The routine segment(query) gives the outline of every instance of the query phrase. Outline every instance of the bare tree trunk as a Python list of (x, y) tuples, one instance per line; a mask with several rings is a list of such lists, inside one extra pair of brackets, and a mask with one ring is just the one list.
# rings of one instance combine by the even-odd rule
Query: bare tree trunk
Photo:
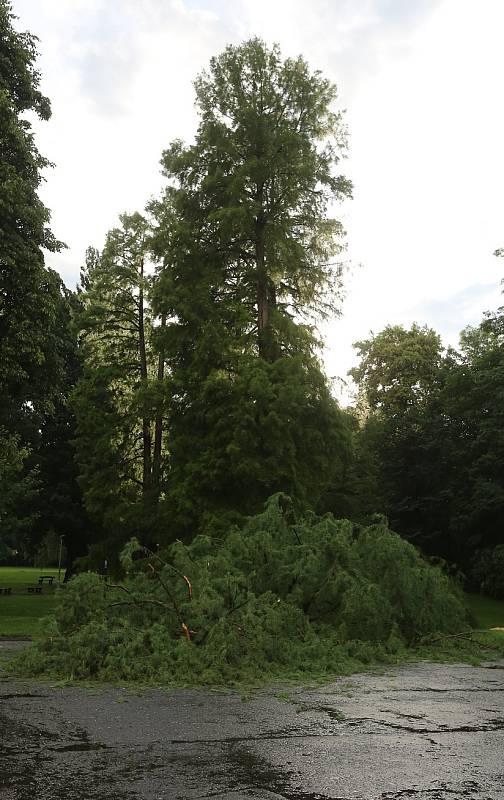
[[(163, 428), (163, 417), (161, 404), (158, 404), (155, 420), (154, 445), (153, 453), (152, 480), (154, 491), (157, 499), (159, 497), (160, 485), (161, 460)], [(157, 375), (158, 389), (161, 389), (161, 385), (164, 379), (165, 363), (163, 349), (159, 354)], [(161, 319), (161, 329), (164, 329), (166, 325), (166, 316), (164, 313)]]
[[(151, 487), (152, 471), (152, 449), (151, 420), (145, 415), (142, 420), (143, 467), (142, 483), (144, 496), (148, 493)], [(142, 257), (140, 265), (139, 313), (139, 340), (140, 372), (142, 383), (146, 385), (148, 376), (144, 319), (144, 293), (143, 289), (144, 269), (144, 261)]]

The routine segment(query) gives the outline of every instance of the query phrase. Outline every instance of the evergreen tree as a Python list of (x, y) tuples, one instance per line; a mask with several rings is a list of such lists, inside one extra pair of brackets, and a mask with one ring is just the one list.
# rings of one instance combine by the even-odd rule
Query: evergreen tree
[(150, 206), (157, 223), (152, 246), (161, 263), (154, 307), (166, 320), (165, 334), (159, 338), (169, 370), (169, 471), (168, 510), (173, 535), (188, 535), (224, 515), (256, 511), (270, 493), (283, 489), (303, 504), (316, 506), (340, 471), (349, 446), (346, 423), (331, 395), (318, 363), (313, 316), (331, 312), (340, 280), (339, 254), (341, 223), (327, 217), (328, 203), (350, 195), (350, 181), (333, 173), (345, 147), (345, 130), (340, 116), (331, 110), (336, 88), (316, 72), (311, 72), (303, 58), (282, 60), (277, 46), (270, 50), (257, 38), (237, 47), (228, 47), (195, 83), (200, 122), (194, 145), (186, 147), (177, 141), (165, 152), (162, 163), (170, 184), (162, 200)]
[(161, 465), (162, 416), (159, 412), (157, 363), (152, 348), (153, 322), (147, 298), (149, 281), (146, 271), (146, 220), (139, 214), (121, 216), (121, 227), (109, 232), (103, 251), (88, 249), (86, 266), (81, 276), (80, 300), (82, 308), (78, 320), (84, 374), (76, 386), (72, 402), (77, 418), (76, 450), (80, 479), (88, 510), (107, 532), (115, 531), (119, 540), (139, 526), (144, 536), (150, 520), (147, 513), (156, 503), (160, 491)]

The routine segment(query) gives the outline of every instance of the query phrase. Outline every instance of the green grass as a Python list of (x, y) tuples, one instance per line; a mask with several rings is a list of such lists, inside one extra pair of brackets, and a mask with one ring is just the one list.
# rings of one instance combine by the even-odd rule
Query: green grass
[[(496, 627), (500, 627), (504, 628), (504, 601), (497, 600), (479, 595), (469, 594), (467, 598), (468, 605), (474, 616), (479, 627), (487, 629)], [(500, 631), (500, 635), (504, 636), (504, 631)]]
[(0, 636), (33, 636), (39, 629), (40, 619), (51, 614), (55, 604), (54, 592), (57, 585), (49, 586), (44, 583), (42, 595), (32, 595), (27, 593), (27, 587), (38, 585), (38, 579), (40, 575), (54, 575), (57, 581), (57, 568), (0, 567), (0, 587), (12, 587), (12, 595), (0, 595)]

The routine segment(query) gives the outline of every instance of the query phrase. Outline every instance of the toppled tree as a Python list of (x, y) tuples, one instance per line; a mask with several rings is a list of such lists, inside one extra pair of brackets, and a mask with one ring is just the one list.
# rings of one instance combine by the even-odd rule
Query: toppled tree
[(462, 595), (445, 575), (422, 558), (416, 549), (381, 523), (359, 529), (346, 520), (312, 514), (297, 516), (288, 498), (282, 495), (271, 498), (264, 512), (249, 519), (243, 530), (235, 528), (221, 543), (201, 535), (188, 546), (178, 542), (160, 553), (150, 552), (133, 540), (123, 551), (122, 562), (127, 575), (124, 583), (108, 585), (95, 574), (84, 574), (71, 581), (61, 596), (54, 623), (46, 627), (36, 647), (22, 654), (25, 671), (70, 677), (152, 681), (168, 683), (225, 683), (246, 679), (257, 680), (296, 674), (324, 674), (348, 672), (374, 660), (394, 661), (410, 646), (431, 634), (458, 634), (468, 629)]

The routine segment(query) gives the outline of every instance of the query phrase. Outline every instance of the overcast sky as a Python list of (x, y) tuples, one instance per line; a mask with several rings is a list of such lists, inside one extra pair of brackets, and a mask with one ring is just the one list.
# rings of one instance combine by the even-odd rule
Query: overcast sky
[(338, 210), (346, 228), (348, 271), (342, 317), (324, 328), (327, 344), (325, 359), (329, 375), (343, 377), (356, 360), (350, 343), (391, 324), (427, 323), (438, 329), (446, 343), (457, 344), (459, 330), (502, 302), (499, 283), (504, 273), (504, 261), (491, 255), (504, 241), (503, 189), (504, 185), (503, 0), (12, 0), (18, 26), (39, 36), (42, 89), (52, 99), (52, 120), (36, 127), (39, 150), (56, 164), (42, 190), (43, 201), (52, 209), (53, 232), (68, 244), (68, 250), (48, 259), (71, 287), (75, 284), (87, 245), (102, 246), (106, 231), (116, 224), (119, 212), (140, 210), (163, 183), (158, 171), (161, 152), (173, 138), (192, 139), (196, 125), (192, 79), (224, 46), (258, 34), (269, 43), (279, 42), (284, 56), (300, 54), (337, 84), (350, 133), (350, 151), (343, 170), (354, 183), (354, 199)]

